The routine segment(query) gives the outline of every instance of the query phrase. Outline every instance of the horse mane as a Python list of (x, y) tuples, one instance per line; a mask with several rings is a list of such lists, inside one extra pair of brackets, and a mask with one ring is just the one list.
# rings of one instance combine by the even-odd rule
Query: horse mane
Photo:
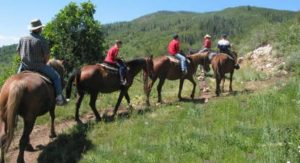
[(62, 77), (65, 72), (65, 69), (63, 65), (63, 60), (54, 59), (50, 59), (47, 63), (47, 65), (51, 66), (53, 68), (58, 72), (61, 77)]
[(130, 67), (142, 64), (146, 61), (145, 60), (144, 58), (141, 58), (137, 59), (133, 59), (129, 61), (126, 62), (126, 65)]

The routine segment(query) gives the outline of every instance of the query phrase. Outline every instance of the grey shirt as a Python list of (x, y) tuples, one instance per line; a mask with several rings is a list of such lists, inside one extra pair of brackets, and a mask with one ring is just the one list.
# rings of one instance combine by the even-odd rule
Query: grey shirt
[(45, 56), (50, 54), (50, 52), (48, 44), (46, 40), (41, 36), (37, 34), (33, 33), (32, 32), (29, 36), (23, 37), (21, 38), (17, 47), (17, 52), (20, 54), (23, 65), (26, 69), (34, 70), (38, 70), (43, 66), (46, 64), (45, 61)]

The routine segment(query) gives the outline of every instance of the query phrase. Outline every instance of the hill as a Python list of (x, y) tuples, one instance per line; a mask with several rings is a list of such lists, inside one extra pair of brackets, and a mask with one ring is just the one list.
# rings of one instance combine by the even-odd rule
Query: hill
[(183, 49), (193, 48), (200, 49), (203, 36), (207, 33), (211, 34), (214, 41), (218, 39), (223, 32), (229, 34), (229, 39), (236, 44), (238, 49), (243, 40), (250, 36), (251, 31), (260, 27), (265, 24), (281, 24), (289, 21), (295, 18), (296, 12), (285, 11), (262, 8), (248, 6), (228, 8), (221, 11), (204, 13), (184, 12), (178, 12), (160, 11), (152, 14), (146, 15), (129, 22), (122, 22), (104, 25), (104, 29), (106, 36), (107, 44), (110, 46), (115, 39), (122, 39), (125, 43), (122, 50), (122, 55), (131, 58), (150, 53), (154, 55), (160, 55), (166, 53), (166, 48), (167, 44), (171, 38), (172, 34), (177, 33), (181, 36), (182, 45)]

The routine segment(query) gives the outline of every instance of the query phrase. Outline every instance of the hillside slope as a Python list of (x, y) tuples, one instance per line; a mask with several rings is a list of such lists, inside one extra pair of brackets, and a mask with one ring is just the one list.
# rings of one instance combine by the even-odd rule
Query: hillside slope
[(237, 45), (247, 37), (251, 37), (249, 35), (252, 30), (256, 28), (260, 28), (262, 24), (274, 24), (283, 23), (295, 18), (297, 12), (284, 11), (246, 6), (246, 7), (229, 8), (221, 11), (204, 13), (184, 12), (176, 12), (162, 11), (147, 15), (141, 17), (129, 22), (122, 22), (104, 25), (104, 29), (106, 36), (107, 44), (110, 46), (115, 39), (122, 39), (125, 43), (122, 50), (122, 55), (132, 58), (150, 53), (154, 55), (160, 55), (166, 53), (166, 48), (167, 44), (171, 38), (172, 34), (177, 33), (181, 36), (182, 46), (184, 50), (191, 48), (199, 49), (201, 46), (202, 37), (207, 33), (211, 34), (214, 41), (218, 39), (223, 32), (229, 34), (229, 38)]

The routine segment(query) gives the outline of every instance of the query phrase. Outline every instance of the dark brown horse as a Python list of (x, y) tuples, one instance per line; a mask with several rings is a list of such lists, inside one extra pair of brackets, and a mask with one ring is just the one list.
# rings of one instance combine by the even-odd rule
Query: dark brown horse
[(221, 91), (220, 87), (221, 79), (222, 81), (222, 91), (224, 91), (225, 75), (226, 73), (230, 73), (230, 78), (229, 91), (232, 92), (232, 80), (235, 68), (235, 64), (237, 63), (237, 53), (233, 51), (231, 52), (234, 57), (229, 56), (228, 54), (223, 53), (219, 53), (214, 56), (211, 61), (212, 69), (213, 69), (216, 81), (216, 90), (215, 92), (217, 96), (219, 96)]
[[(24, 127), (22, 135), (19, 146), (19, 154), (16, 162), (24, 162), (24, 154), (25, 148), (33, 149), (31, 145), (30, 146), (29, 136), (34, 126), (37, 117), (46, 113), (49, 111), (51, 118), (51, 122), (50, 137), (52, 138), (56, 136), (54, 125), (55, 114), (54, 112), (56, 103), (55, 96), (55, 92), (53, 86), (44, 77), (37, 73), (29, 71), (16, 74), (7, 79), (2, 87), (0, 95), (0, 127), (1, 149), (1, 162), (4, 162), (5, 158), (4, 155), (7, 151), (10, 145), (13, 138), (17, 115), (20, 115), (23, 119), (24, 123)], [(49, 64), (56, 69), (62, 76), (64, 71), (61, 61), (54, 60), (50, 60)]]
[(172, 62), (167, 56), (163, 56), (156, 58), (153, 60), (154, 66), (153, 71), (154, 69), (152, 80), (149, 84), (147, 89), (145, 90), (146, 96), (147, 94), (146, 105), (150, 105), (149, 97), (153, 85), (157, 79), (158, 78), (159, 78), (159, 82), (157, 86), (158, 98), (158, 102), (161, 103), (162, 101), (161, 93), (162, 87), (165, 81), (165, 79), (174, 80), (180, 79), (180, 82), (178, 96), (179, 100), (182, 100), (181, 93), (183, 85), (185, 79), (188, 79), (193, 85), (193, 89), (191, 94), (191, 98), (194, 98), (196, 83), (194, 80), (193, 75), (196, 71), (199, 64), (203, 66), (206, 71), (209, 71), (209, 64), (208, 53), (206, 52), (204, 53), (198, 53), (191, 55), (187, 56), (187, 58), (191, 61), (188, 65), (188, 73), (187, 75), (183, 75), (180, 68), (180, 64), (178, 63)]
[(129, 69), (127, 72), (127, 85), (123, 87), (120, 83), (120, 79), (118, 73), (110, 73), (106, 68), (99, 64), (93, 65), (88, 65), (84, 66), (78, 71), (70, 76), (67, 86), (66, 91), (66, 97), (69, 98), (71, 94), (71, 88), (74, 80), (77, 90), (77, 99), (76, 106), (75, 119), (77, 122), (81, 122), (79, 115), (79, 109), (82, 101), (85, 94), (86, 93), (90, 94), (90, 100), (89, 104), (95, 115), (98, 122), (101, 118), (97, 110), (95, 105), (98, 93), (109, 93), (120, 90), (119, 98), (113, 112), (112, 119), (116, 114), (119, 106), (124, 95), (129, 105), (130, 103), (130, 98), (128, 94), (128, 90), (132, 84), (135, 76), (143, 69), (144, 71), (144, 79), (148, 78), (148, 74), (151, 76), (153, 69), (153, 65), (152, 56), (141, 59), (135, 59), (125, 63)]

